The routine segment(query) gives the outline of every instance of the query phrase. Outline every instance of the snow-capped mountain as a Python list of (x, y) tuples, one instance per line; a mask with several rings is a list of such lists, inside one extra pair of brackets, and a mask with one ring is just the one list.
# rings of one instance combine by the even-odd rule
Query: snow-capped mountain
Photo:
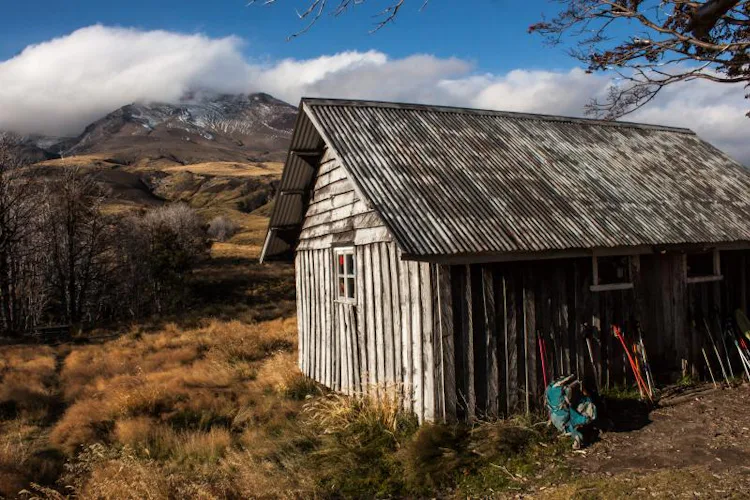
[(136, 161), (143, 158), (171, 157), (185, 163), (204, 161), (282, 160), (289, 143), (297, 112), (296, 108), (267, 94), (235, 95), (214, 95), (202, 93), (186, 96), (180, 104), (152, 103), (136, 103), (124, 106), (90, 125), (77, 138), (51, 145), (52, 152), (64, 145), (64, 155), (77, 155), (95, 153), (107, 153), (129, 161)]

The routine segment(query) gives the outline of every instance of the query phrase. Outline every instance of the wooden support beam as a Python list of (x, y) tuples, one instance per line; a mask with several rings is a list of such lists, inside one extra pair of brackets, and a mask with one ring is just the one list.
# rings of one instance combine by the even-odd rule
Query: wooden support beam
[(486, 390), (486, 412), (489, 417), (496, 417), (499, 415), (499, 398), (500, 394), (499, 387), (498, 354), (495, 300), (495, 294), (492, 269), (487, 266), (482, 266), (483, 303), (484, 309), (484, 346), (487, 363), (486, 370), (487, 389)]
[(462, 387), (464, 391), (462, 395), (463, 403), (466, 410), (466, 420), (473, 421), (476, 416), (476, 401), (474, 381), (474, 375), (473, 314), (472, 307), (473, 303), (472, 290), (472, 281), (471, 277), (470, 266), (467, 265), (463, 267), (463, 274), (464, 278), (463, 283), (464, 287), (462, 295), (462, 310), (463, 316), (461, 338), (462, 336), (463, 371), (464, 369)]
[(442, 349), (442, 363), (444, 406), (444, 419), (449, 422), (455, 421), (457, 416), (457, 403), (454, 338), (455, 338), (453, 299), (451, 292), (451, 266), (437, 265), (437, 304), (440, 320), (440, 333)]
[(519, 305), (522, 301), (518, 294), (519, 273), (516, 271), (510, 271), (506, 274), (505, 285), (506, 321), (506, 337), (505, 341), (507, 349), (507, 371), (506, 386), (507, 408), (508, 413), (516, 411), (519, 402), (518, 398), (519, 394), (519, 315), (518, 313)]

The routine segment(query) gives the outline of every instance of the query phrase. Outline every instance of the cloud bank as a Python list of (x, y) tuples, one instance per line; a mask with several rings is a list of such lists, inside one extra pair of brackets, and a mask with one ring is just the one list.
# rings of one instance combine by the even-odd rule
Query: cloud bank
[[(0, 129), (57, 135), (77, 134), (89, 123), (123, 105), (136, 101), (176, 102), (189, 91), (202, 89), (230, 93), (263, 91), (294, 104), (303, 96), (379, 99), (580, 116), (590, 98), (604, 95), (611, 80), (602, 75), (587, 75), (581, 70), (558, 71), (520, 68), (503, 74), (477, 73), (473, 64), (464, 60), (419, 54), (395, 60), (380, 51), (346, 52), (306, 60), (254, 61), (243, 55), (243, 41), (237, 37), (211, 38), (201, 35), (105, 27), (97, 25), (81, 29), (66, 36), (28, 47), (14, 58), (0, 63)], [(750, 164), (750, 122), (743, 116), (748, 103), (743, 97), (743, 87), (696, 81), (668, 89), (646, 108), (630, 116), (629, 120), (689, 127), (745, 164)]]

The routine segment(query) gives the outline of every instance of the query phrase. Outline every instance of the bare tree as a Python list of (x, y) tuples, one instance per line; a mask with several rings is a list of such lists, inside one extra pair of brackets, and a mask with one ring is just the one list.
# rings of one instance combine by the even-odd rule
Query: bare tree
[[(366, 0), (311, 0), (303, 11), (297, 11), (297, 17), (307, 24), (302, 29), (287, 38), (292, 39), (309, 31), (323, 15), (327, 13), (335, 17), (339, 17), (353, 8), (361, 5), (367, 3)], [(383, 7), (379, 8), (375, 15), (377, 22), (370, 32), (375, 32), (394, 22), (407, 1), (405, 0), (392, 0)], [(268, 5), (279, 3), (276, 0), (250, 0), (249, 5), (255, 4)], [(420, 10), (425, 8), (430, 0), (422, 0), (421, 6)]]
[(18, 153), (18, 139), (8, 134), (3, 134), (0, 138), (0, 315), (3, 330), (11, 335), (15, 335), (34, 326), (45, 306), (45, 289), (43, 276), (38, 258), (38, 251), (40, 243), (38, 229), (38, 206), (39, 198), (33, 177), (26, 175)]
[(619, 74), (621, 83), (612, 87), (605, 101), (593, 100), (587, 107), (587, 113), (607, 118), (617, 118), (644, 106), (664, 88), (675, 83), (700, 79), (723, 83), (750, 83), (750, 0), (557, 0), (563, 7), (556, 17), (532, 25), (528, 30), (543, 35), (548, 43), (553, 45), (571, 41), (576, 45), (570, 54), (586, 64), (589, 72), (614, 71)]
[(50, 259), (50, 272), (49, 279), (56, 292), (62, 314), (70, 324), (80, 324), (96, 283), (106, 279), (108, 245), (108, 224), (101, 208), (107, 194), (92, 177), (83, 174), (77, 167), (65, 171), (59, 178), (49, 181), (45, 195), (45, 204), (43, 228), (45, 235), (46, 249)]

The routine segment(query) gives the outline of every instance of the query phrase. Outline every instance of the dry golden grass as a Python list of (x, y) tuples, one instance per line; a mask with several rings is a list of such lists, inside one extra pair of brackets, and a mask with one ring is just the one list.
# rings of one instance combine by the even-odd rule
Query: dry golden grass
[(162, 166), (160, 169), (166, 172), (189, 172), (194, 174), (233, 177), (254, 177), (267, 175), (280, 176), (283, 169), (283, 163), (274, 162), (262, 163), (215, 162), (205, 162), (196, 164), (182, 165)]
[[(183, 330), (172, 324), (155, 334), (132, 333), (103, 345), (82, 347), (73, 351), (65, 360), (61, 374), (64, 396), (69, 406), (50, 434), (50, 442), (71, 455), (82, 445), (98, 440), (111, 441), (113, 431), (123, 445), (150, 439), (145, 428), (154, 419), (168, 422), (177, 429), (212, 429), (217, 426), (229, 426), (237, 413), (237, 409), (255, 402), (263, 393), (266, 385), (254, 380), (268, 358), (275, 361), (277, 353), (295, 351), (296, 324), (293, 318), (250, 325), (236, 321), (210, 321), (197, 329)], [(297, 374), (295, 366), (286, 364), (287, 377)]]
[(109, 156), (102, 154), (91, 154), (89, 155), (82, 155), (70, 156), (63, 158), (52, 159), (36, 163), (35, 166), (52, 167), (111, 167), (117, 165), (111, 161)]

